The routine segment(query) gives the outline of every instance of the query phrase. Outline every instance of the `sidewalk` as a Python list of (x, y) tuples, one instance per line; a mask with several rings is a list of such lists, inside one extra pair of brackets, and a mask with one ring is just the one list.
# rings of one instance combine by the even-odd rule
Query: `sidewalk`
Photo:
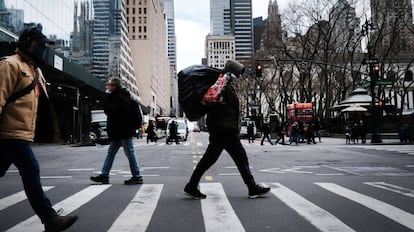
[[(361, 140), (359, 140), (359, 143), (355, 143), (355, 145), (368, 145), (366, 146), (373, 145), (414, 145), (413, 143), (401, 143), (399, 139), (390, 138), (384, 139), (382, 139), (382, 143), (371, 143), (371, 139), (369, 138), (368, 137), (365, 144), (361, 144)], [(345, 140), (346, 139), (339, 136), (334, 136), (336, 135), (329, 137), (322, 137), (321, 140), (322, 142), (319, 143), (317, 137), (316, 140), (317, 144), (322, 145), (326, 144), (327, 145), (347, 145), (345, 141)], [(354, 145), (352, 142), (351, 144), (347, 144), (350, 146)]]

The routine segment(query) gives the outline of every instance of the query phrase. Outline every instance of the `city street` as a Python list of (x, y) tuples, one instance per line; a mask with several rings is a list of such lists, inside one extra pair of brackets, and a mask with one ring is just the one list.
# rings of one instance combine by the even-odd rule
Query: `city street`
[[(155, 143), (147, 144), (145, 138), (134, 142), (144, 181), (143, 185), (126, 186), (122, 182), (130, 177), (128, 162), (121, 148), (113, 165), (109, 185), (95, 185), (88, 178), (100, 172), (108, 146), (33, 145), (40, 164), (42, 183), (55, 209), (64, 208), (63, 214), (74, 213), (80, 218), (68, 231), (96, 232), (107, 231), (149, 231), (153, 232), (174, 231), (186, 232), (211, 231), (246, 231), (261, 232), (265, 231), (296, 232), (328, 231), (393, 232), (414, 231), (414, 145), (373, 144), (345, 144), (345, 139), (333, 138), (322, 138), (322, 142), (316, 144), (280, 145), (272, 146), (266, 142), (262, 147), (258, 138), (253, 145), (242, 139), (248, 154), (251, 168), (257, 182), (271, 187), (272, 191), (267, 196), (256, 199), (249, 199), (247, 190), (234, 164), (225, 151), (218, 161), (205, 175), (200, 184), (201, 191), (207, 194), (207, 200), (194, 200), (184, 196), (183, 189), (197, 163), (208, 145), (208, 133), (190, 133), (188, 141), (166, 146), (164, 138)], [(43, 231), (43, 226), (35, 215), (26, 199), (17, 169), (13, 165), (4, 177), (0, 179), (0, 231), (36, 232)]]

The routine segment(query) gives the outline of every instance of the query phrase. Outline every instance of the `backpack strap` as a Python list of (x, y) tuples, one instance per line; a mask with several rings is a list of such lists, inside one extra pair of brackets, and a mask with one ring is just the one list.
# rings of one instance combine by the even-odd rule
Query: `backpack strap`
[(16, 92), (11, 95), (10, 96), (7, 100), (5, 105), (6, 105), (17, 100), (18, 98), (22, 97), (27, 94), (31, 92), (34, 89), (38, 82), (38, 73), (36, 70), (36, 75), (31, 84), (20, 90)]

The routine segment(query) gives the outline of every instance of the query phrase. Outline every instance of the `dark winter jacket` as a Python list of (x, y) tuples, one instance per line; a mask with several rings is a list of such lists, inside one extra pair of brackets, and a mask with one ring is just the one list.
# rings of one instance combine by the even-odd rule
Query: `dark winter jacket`
[(234, 89), (230, 83), (227, 87), (225, 92), (224, 99), (225, 104), (221, 104), (211, 109), (208, 109), (207, 114), (207, 119), (206, 121), (209, 133), (214, 134), (232, 134), (239, 135), (240, 129), (240, 120), (239, 103), (237, 95)]
[(110, 140), (117, 139), (124, 139), (132, 137), (135, 133), (135, 131), (131, 113), (130, 97), (130, 93), (124, 88), (119, 88), (106, 95), (104, 101), (104, 111), (107, 116), (107, 128), (108, 136)]

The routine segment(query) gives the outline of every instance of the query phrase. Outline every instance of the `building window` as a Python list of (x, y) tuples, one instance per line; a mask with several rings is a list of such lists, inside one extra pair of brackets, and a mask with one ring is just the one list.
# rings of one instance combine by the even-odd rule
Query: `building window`
[(133, 12), (133, 15), (137, 14), (136, 13), (135, 8), (132, 8)]

